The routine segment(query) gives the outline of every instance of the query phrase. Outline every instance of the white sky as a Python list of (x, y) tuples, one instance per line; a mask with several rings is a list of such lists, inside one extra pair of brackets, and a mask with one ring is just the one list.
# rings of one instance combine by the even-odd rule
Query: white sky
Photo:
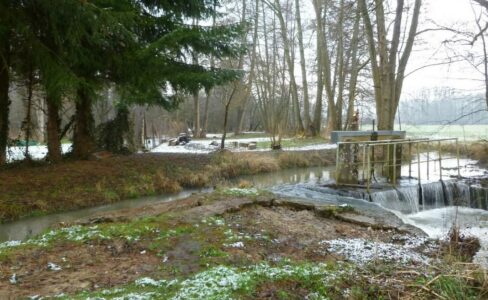
[[(416, 72), (405, 79), (404, 86), (404, 98), (408, 98), (413, 95), (420, 89), (424, 88), (445, 87), (445, 86), (468, 91), (482, 91), (482, 82), (478, 81), (483, 77), (471, 66), (466, 61), (448, 66), (439, 66), (426, 68)], [(419, 26), (419, 30), (435, 27), (430, 20), (440, 25), (450, 27), (454, 25), (466, 28), (469, 26), (474, 26), (474, 15), (470, 0), (423, 0), (422, 16), (423, 22)], [(448, 56), (447, 50), (442, 45), (442, 41), (452, 37), (453, 33), (442, 31), (432, 31), (420, 35), (409, 62), (407, 73), (424, 65), (438, 62), (447, 58)], [(469, 45), (459, 48), (459, 51), (466, 51), (470, 49)], [(474, 48), (470, 50), (477, 51)]]

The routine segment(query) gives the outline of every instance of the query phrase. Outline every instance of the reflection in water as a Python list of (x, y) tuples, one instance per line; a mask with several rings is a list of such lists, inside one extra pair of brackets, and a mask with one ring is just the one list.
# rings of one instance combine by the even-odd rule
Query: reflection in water
[(0, 224), (0, 242), (11, 240), (24, 240), (29, 238), (42, 232), (52, 225), (64, 222), (71, 222), (81, 218), (93, 215), (100, 212), (105, 212), (128, 208), (135, 208), (154, 203), (171, 201), (187, 197), (195, 192), (202, 192), (209, 191), (209, 189), (204, 190), (186, 190), (178, 194), (166, 195), (155, 197), (149, 197), (122, 201), (107, 205), (67, 212), (47, 215), (45, 216), (33, 217), (5, 224)]
[(279, 172), (240, 177), (238, 180), (245, 180), (251, 182), (255, 187), (260, 188), (265, 188), (283, 184), (294, 184), (303, 183), (318, 184), (323, 183), (330, 179), (330, 171), (333, 169), (330, 167), (315, 167), (313, 168), (284, 170)]
[[(51, 226), (63, 222), (72, 222), (81, 218), (88, 217), (100, 212), (105, 212), (128, 208), (134, 208), (161, 202), (167, 202), (185, 198), (195, 192), (207, 192), (213, 189), (205, 189), (203, 190), (186, 190), (177, 194), (126, 200), (107, 205), (68, 212), (53, 214), (45, 216), (33, 217), (10, 223), (0, 224), (0, 242), (11, 240), (24, 240), (29, 238), (42, 232)], [(295, 169), (272, 173), (241, 177), (237, 180), (244, 180), (252, 182), (257, 188), (264, 188), (276, 185), (291, 183), (320, 183), (329, 179), (329, 168), (310, 168), (306, 169)]]

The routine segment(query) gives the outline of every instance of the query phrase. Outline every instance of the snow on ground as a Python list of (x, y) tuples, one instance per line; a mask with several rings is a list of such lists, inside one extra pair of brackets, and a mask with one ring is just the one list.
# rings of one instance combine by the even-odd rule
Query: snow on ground
[[(17, 161), (25, 159), (25, 146), (20, 146), (18, 147), (9, 147), (7, 151), (7, 161), (11, 162), (13, 161)], [(42, 146), (29, 146), (29, 153), (33, 160), (37, 160), (44, 159), (48, 151), (46, 146), (40, 145)], [(70, 151), (72, 144), (62, 144), (62, 153), (66, 153)]]
[[(214, 139), (208, 139), (206, 140), (194, 140), (187, 144), (182, 146), (169, 146), (167, 142), (151, 150), (151, 152), (156, 153), (184, 153), (203, 154), (207, 154), (217, 150), (221, 147), (219, 146), (214, 146), (210, 145), (214, 140), (220, 144), (220, 140)], [(319, 150), (334, 149), (338, 146), (335, 144), (330, 144), (324, 143), (322, 144), (309, 145), (298, 147), (291, 147), (283, 148), (283, 150), (288, 151), (296, 151)], [(259, 142), (263, 142), (270, 141), (270, 139), (266, 137), (261, 137), (259, 138), (229, 139), (226, 139), (226, 145), (236, 142), (242, 143)], [(226, 148), (229, 150), (235, 152), (264, 152), (271, 151), (271, 149), (263, 149), (249, 150), (246, 148)]]
[(389, 243), (376, 242), (358, 238), (356, 239), (339, 239), (321, 242), (322, 245), (327, 246), (329, 251), (343, 256), (348, 260), (361, 265), (378, 260), (398, 263), (403, 264), (415, 263), (416, 264), (428, 264), (428, 258), (406, 247)]

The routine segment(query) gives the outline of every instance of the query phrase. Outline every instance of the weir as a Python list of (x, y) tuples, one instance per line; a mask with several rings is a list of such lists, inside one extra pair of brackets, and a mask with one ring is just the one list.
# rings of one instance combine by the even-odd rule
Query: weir
[[(405, 132), (374, 132), (333, 132), (332, 138), (337, 144), (335, 179), (335, 183), (326, 185), (333, 189), (341, 189), (343, 194), (377, 203), (384, 207), (408, 214), (418, 212), (422, 210), (439, 208), (449, 206), (462, 206), (483, 209), (488, 209), (488, 189), (478, 185), (471, 185), (461, 180), (460, 167), (459, 147), (457, 138), (447, 139), (405, 139)], [(456, 154), (450, 155), (446, 149)]]

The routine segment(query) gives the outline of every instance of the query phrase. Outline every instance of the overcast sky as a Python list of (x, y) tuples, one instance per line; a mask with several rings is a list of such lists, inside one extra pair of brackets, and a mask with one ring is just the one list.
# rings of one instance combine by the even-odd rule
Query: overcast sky
[[(405, 93), (404, 97), (408, 98), (416, 93), (419, 89), (446, 86), (469, 91), (482, 90), (481, 74), (477, 73), (466, 61), (448, 66), (440, 66), (423, 69), (412, 74), (405, 81), (404, 91)], [(428, 28), (435, 28), (430, 19), (437, 24), (451, 27), (453, 25), (463, 28), (473, 27), (474, 14), (471, 5), (470, 0), (424, 0), (423, 3), (422, 17), (423, 21), (419, 28), (421, 30)], [(424, 65), (431, 64), (444, 60), (452, 53), (442, 46), (442, 41), (450, 38), (453, 34), (449, 32), (438, 31), (421, 34), (410, 59), (407, 73)], [(461, 53), (470, 49), (467, 45), (456, 49)], [(478, 51), (474, 47), (472, 51)]]

